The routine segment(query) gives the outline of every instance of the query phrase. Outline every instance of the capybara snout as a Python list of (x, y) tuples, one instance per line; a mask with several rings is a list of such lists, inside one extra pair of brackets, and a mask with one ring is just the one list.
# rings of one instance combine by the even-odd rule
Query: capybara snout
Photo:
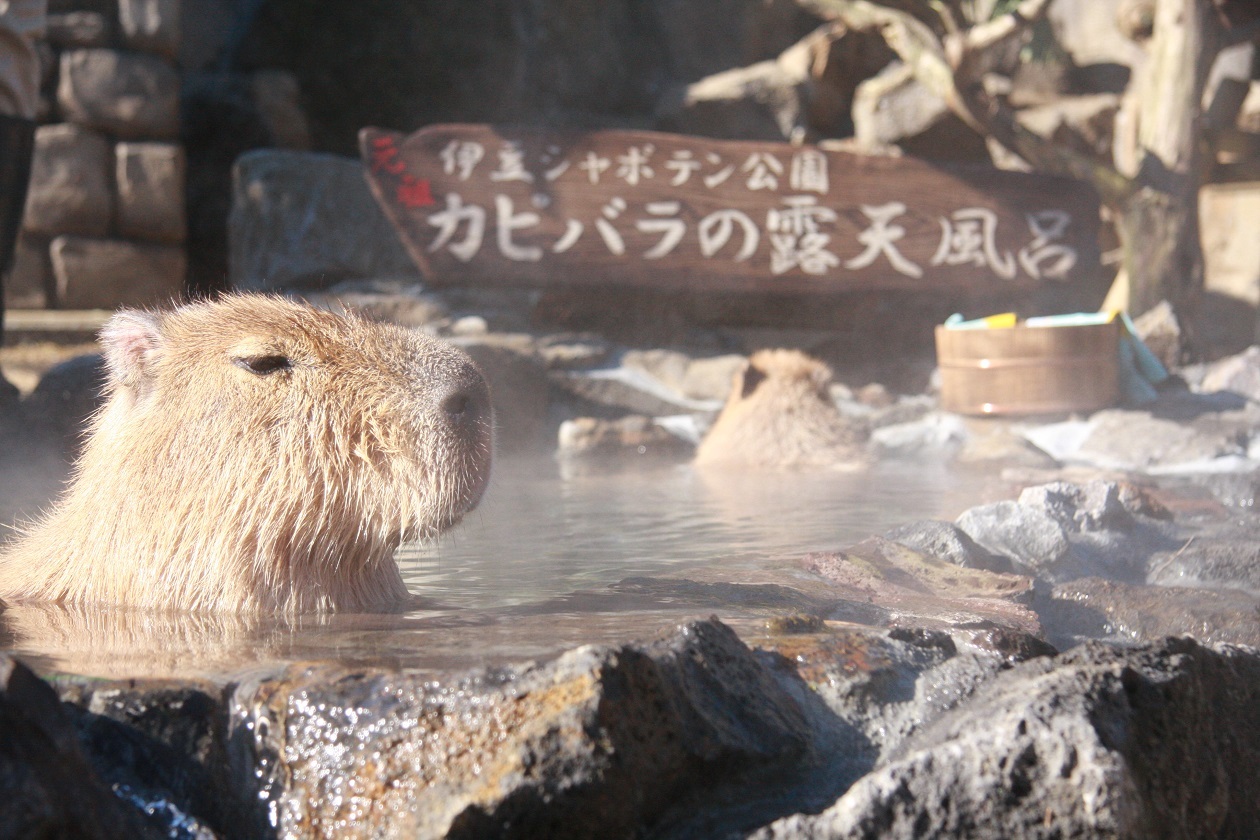
[(491, 420), (491, 406), (489, 388), (484, 378), (471, 359), (459, 359), (448, 374), (432, 384), (428, 391), (433, 410), (459, 434), (480, 435)]
[(99, 602), (182, 609), (303, 612), (326, 609), (377, 609), (400, 604), (408, 595), (391, 555), (401, 542), (435, 535), (457, 522), (481, 500), (490, 472), (493, 419), (488, 385), (471, 359), (455, 347), (408, 329), (325, 312), (276, 297), (236, 295), (162, 312), (121, 312), (102, 331), (109, 381), (107, 402), (97, 417), (68, 492), (45, 518), (0, 556), (0, 599)]

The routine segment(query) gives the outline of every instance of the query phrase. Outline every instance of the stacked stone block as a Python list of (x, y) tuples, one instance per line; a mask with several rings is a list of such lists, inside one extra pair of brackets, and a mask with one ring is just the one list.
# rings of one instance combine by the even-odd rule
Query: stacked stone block
[(10, 307), (109, 308), (163, 303), (183, 293), (186, 273), (185, 154), (179, 142), (179, 100), (181, 80), (177, 64), (180, 0), (117, 0), (116, 13), (93, 10), (50, 11), (45, 57), (44, 101), (17, 261), (7, 292)]

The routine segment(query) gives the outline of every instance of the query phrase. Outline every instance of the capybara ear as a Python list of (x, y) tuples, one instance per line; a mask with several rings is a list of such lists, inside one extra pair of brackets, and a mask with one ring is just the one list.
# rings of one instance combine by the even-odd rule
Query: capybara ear
[(746, 364), (741, 377), (741, 398), (746, 399), (755, 391), (759, 384), (767, 378), (767, 373), (754, 362), (750, 359)]
[(110, 378), (127, 387), (137, 387), (146, 375), (150, 366), (160, 353), (162, 342), (159, 317), (155, 314), (136, 310), (122, 310), (111, 317), (101, 331), (101, 341), (103, 345), (106, 364)]

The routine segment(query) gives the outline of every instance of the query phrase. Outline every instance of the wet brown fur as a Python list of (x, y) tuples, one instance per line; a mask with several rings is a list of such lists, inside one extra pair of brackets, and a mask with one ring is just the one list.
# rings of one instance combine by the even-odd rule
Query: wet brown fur
[(865, 443), (870, 433), (863, 422), (842, 416), (827, 391), (833, 377), (828, 366), (796, 350), (774, 349), (757, 351), (734, 377), (733, 388), (720, 415), (699, 446), (695, 460), (696, 464), (759, 467), (808, 467), (853, 468), (865, 464)]
[(159, 313), (124, 311), (114, 316), (102, 332), (109, 378), (106, 403), (96, 417), (68, 490), (46, 516), (0, 552), (0, 599), (12, 602), (100, 603), (177, 610), (296, 614), (328, 610), (382, 610), (403, 605), (409, 596), (392, 555), (401, 542), (435, 535), (458, 522), (480, 499), (490, 470), (492, 422), (487, 385), (471, 360), (459, 350), (409, 330), (327, 313), (273, 296), (237, 295)]

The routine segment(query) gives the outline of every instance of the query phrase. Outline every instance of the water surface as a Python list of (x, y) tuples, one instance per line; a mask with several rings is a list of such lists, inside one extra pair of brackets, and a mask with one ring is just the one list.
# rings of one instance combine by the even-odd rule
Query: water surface
[(486, 609), (529, 603), (581, 589), (600, 588), (630, 576), (686, 573), (689, 568), (721, 564), (735, 580), (766, 565), (814, 551), (834, 550), (918, 518), (953, 519), (971, 505), (1006, 497), (1010, 489), (986, 475), (903, 461), (883, 462), (867, 472), (758, 472), (697, 470), (689, 464), (626, 463), (579, 468), (544, 459), (518, 459), (499, 465), (488, 496), (460, 529), (433, 544), (405, 547), (397, 557), (410, 589), (427, 593), (453, 606)]
[(695, 470), (691, 465), (634, 463), (581, 468), (541, 457), (500, 461), (483, 504), (452, 532), (430, 544), (404, 547), (397, 556), (406, 582), (420, 598), (416, 609), (401, 615), (334, 615), (282, 621), (53, 607), (13, 607), (0, 616), (0, 648), (11, 648), (44, 669), (116, 676), (197, 676), (220, 679), (254, 668), (312, 659), (447, 671), (550, 656), (580, 644), (621, 642), (651, 636), (686, 618), (716, 614), (738, 627), (749, 626), (782, 608), (773, 605), (710, 599), (700, 603), (617, 585), (624, 579), (667, 576), (740, 583), (780, 582), (808, 589), (810, 580), (797, 561), (807, 552), (838, 549), (917, 518), (952, 519), (971, 505), (1009, 497), (1011, 488), (983, 475), (952, 471), (941, 465), (889, 461), (862, 473), (822, 472), (757, 473)]

